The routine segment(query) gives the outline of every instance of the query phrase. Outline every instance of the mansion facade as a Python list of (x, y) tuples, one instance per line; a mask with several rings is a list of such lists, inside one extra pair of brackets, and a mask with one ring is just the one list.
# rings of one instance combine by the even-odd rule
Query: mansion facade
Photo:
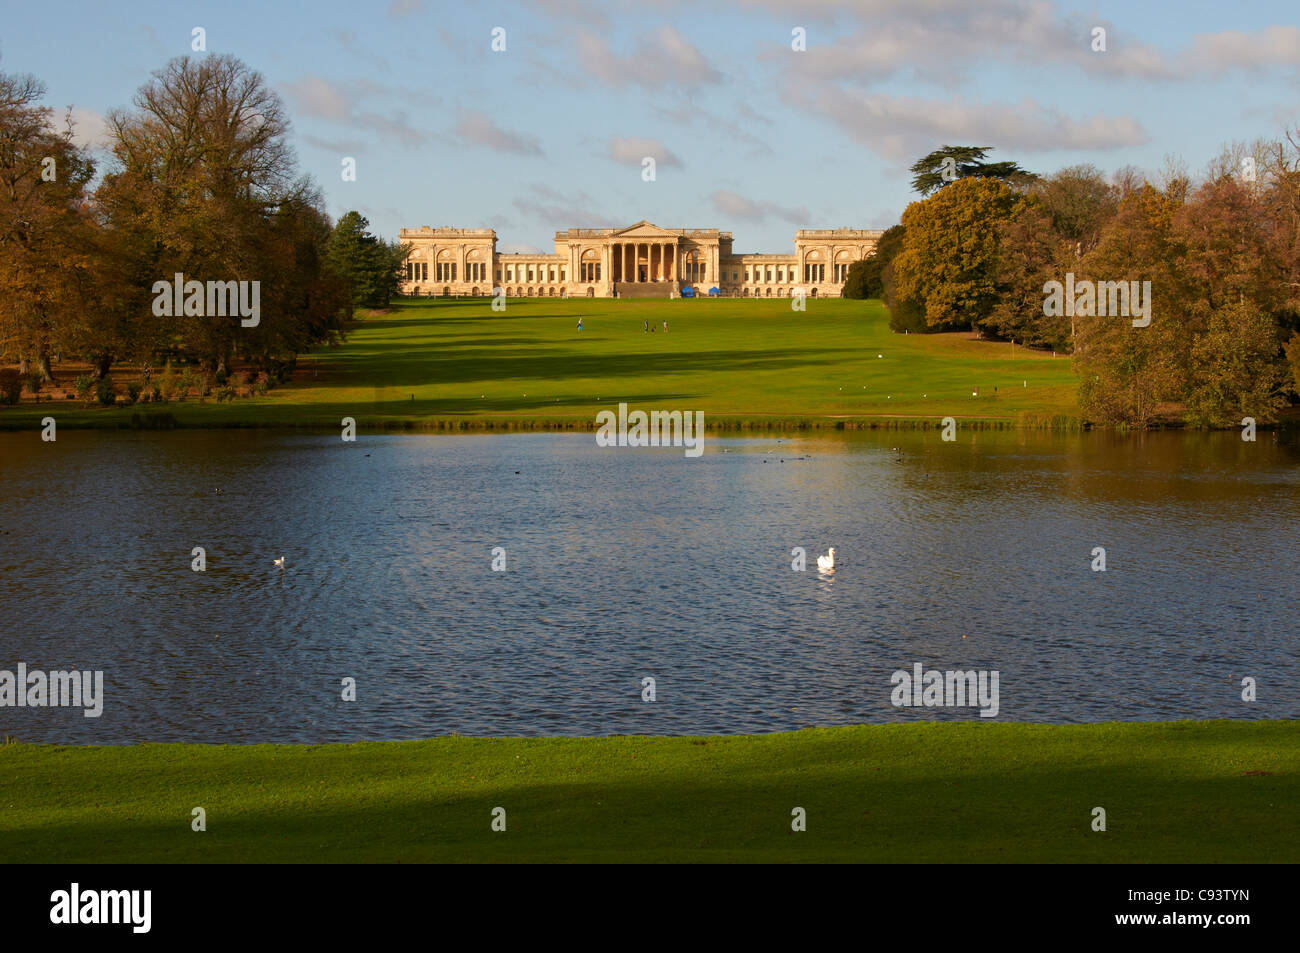
[(492, 295), (498, 286), (510, 297), (678, 297), (689, 287), (698, 296), (708, 296), (713, 288), (726, 297), (789, 297), (799, 288), (808, 296), (839, 297), (850, 264), (872, 253), (883, 231), (846, 229), (796, 231), (794, 255), (734, 254), (731, 233), (712, 229), (663, 228), (643, 220), (626, 228), (573, 228), (555, 233), (555, 253), (497, 253), (494, 229), (438, 227), (401, 228), (399, 242), (411, 246), (400, 291), (409, 295), (456, 296)]

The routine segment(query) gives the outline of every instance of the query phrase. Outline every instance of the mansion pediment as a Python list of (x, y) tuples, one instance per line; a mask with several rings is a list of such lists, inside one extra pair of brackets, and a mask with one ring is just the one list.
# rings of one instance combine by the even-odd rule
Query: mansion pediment
[(643, 220), (624, 229), (613, 232), (610, 238), (649, 239), (674, 239), (680, 237), (678, 232), (662, 228), (647, 221)]

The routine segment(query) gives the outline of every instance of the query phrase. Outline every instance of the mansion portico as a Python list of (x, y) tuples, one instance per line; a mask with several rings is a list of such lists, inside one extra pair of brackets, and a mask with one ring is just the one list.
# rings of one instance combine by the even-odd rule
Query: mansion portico
[(737, 254), (732, 251), (732, 234), (714, 229), (665, 229), (644, 220), (626, 228), (572, 229), (555, 233), (555, 253), (497, 253), (495, 230), (441, 227), (401, 228), (400, 241), (411, 246), (401, 292), (414, 295), (491, 295), (498, 286), (510, 297), (678, 297), (687, 286), (703, 297), (716, 287), (726, 297), (787, 297), (800, 288), (810, 296), (839, 297), (849, 266), (872, 251), (883, 231), (846, 229), (796, 231), (794, 255)]

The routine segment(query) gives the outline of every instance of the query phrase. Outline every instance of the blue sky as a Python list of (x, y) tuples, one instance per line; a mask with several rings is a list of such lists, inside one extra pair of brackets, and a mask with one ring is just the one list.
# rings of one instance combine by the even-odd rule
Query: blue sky
[[(550, 248), (556, 229), (650, 221), (673, 227), (717, 227), (734, 232), (737, 252), (789, 252), (796, 227), (889, 227), (911, 200), (909, 165), (941, 143), (994, 145), (994, 155), (1043, 173), (1083, 161), (1108, 171), (1132, 164), (1155, 175), (1168, 155), (1180, 156), (1195, 175), (1229, 142), (1274, 139), (1300, 124), (1300, 31), (1295, 2), (1106, 2), (1080, 6), (1034, 0), (775, 0), (487, 2), (173, 2), (44, 5), (8, 3), (0, 28), (0, 71), (37, 74), (48, 86), (47, 105), (74, 108), (81, 137), (95, 143), (105, 111), (129, 105), (134, 91), (171, 57), (190, 53), (192, 28), (204, 28), (208, 52), (233, 53), (261, 72), (287, 103), (300, 167), (320, 183), (333, 216), (356, 207), (388, 238), (402, 225), (488, 226), (498, 229), (499, 249)], [(640, 160), (656, 157), (656, 181), (642, 181)], [(340, 179), (345, 155), (358, 163), (355, 183)], [(1106, 52), (1092, 51), (1092, 29), (1106, 28)], [(505, 29), (505, 52), (490, 49), (495, 27)], [(806, 31), (806, 51), (790, 48), (795, 27)]]

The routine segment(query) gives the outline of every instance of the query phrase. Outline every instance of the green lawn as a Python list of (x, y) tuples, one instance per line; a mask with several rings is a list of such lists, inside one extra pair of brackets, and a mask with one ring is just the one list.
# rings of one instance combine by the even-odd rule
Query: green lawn
[[(700, 409), (711, 427), (750, 421), (785, 427), (810, 419), (920, 419), (936, 423), (943, 416), (1002, 423), (1076, 416), (1076, 385), (1069, 358), (998, 343), (976, 341), (966, 334), (908, 335), (892, 333), (881, 303), (810, 298), (806, 312), (792, 312), (789, 301), (740, 299), (686, 300), (508, 299), (506, 312), (492, 312), (488, 298), (402, 301), (390, 312), (365, 317), (343, 347), (305, 356), (293, 382), (264, 396), (219, 405), (213, 398), (109, 410), (62, 402), (0, 410), (0, 427), (35, 427), (40, 417), (52, 413), (62, 426), (122, 425), (135, 413), (169, 412), (181, 426), (337, 426), (343, 416), (352, 416), (364, 427), (503, 422), (590, 426), (597, 411), (622, 401), (647, 409)], [(658, 329), (651, 335), (642, 330), (645, 320)]]
[[(705, 738), (439, 739), (412, 742), (314, 746), (151, 745), (123, 747), (0, 746), (0, 862), (103, 862), (752, 861), (1295, 862), (1300, 860), (1300, 723), (1218, 721), (1058, 726), (966, 723), (847, 727), (767, 735)], [(191, 810), (200, 805), (207, 811), (207, 832), (190, 831)], [(506, 808), (508, 831), (490, 831), (491, 810)], [(1092, 810), (1100, 805), (1107, 811), (1107, 831), (1091, 831)], [(793, 807), (807, 810), (807, 832), (790, 831)]]

